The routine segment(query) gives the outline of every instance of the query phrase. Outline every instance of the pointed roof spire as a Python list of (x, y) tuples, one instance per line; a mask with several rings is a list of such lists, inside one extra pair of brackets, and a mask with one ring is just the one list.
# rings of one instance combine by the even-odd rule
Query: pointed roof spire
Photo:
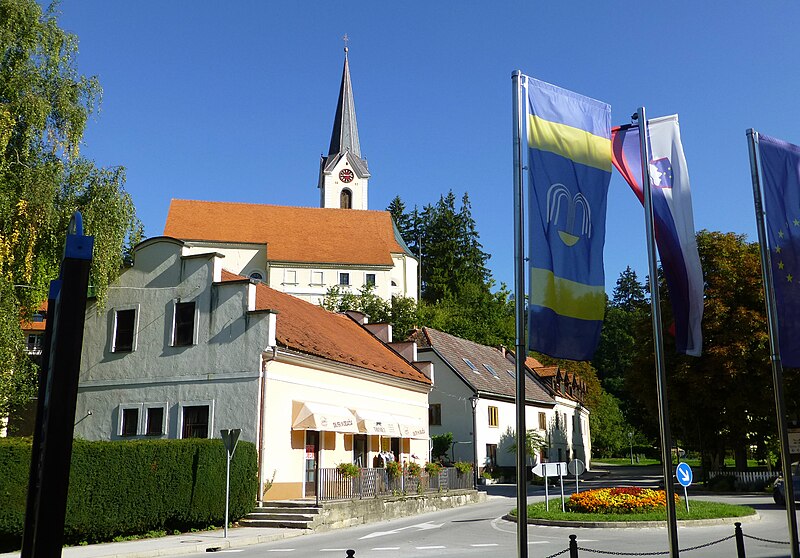
[(343, 38), (345, 42), (344, 52), (345, 56), (343, 72), (335, 118), (328, 157), (347, 151), (360, 158), (361, 156), (353, 95), (349, 68), (347, 43), (349, 39), (346, 34)]

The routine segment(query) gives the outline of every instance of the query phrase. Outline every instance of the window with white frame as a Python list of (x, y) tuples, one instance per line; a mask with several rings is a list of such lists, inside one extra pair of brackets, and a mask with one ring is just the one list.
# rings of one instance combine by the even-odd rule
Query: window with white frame
[(145, 409), (144, 426), (144, 434), (148, 436), (161, 436), (165, 434), (165, 430), (167, 414), (167, 403), (148, 404), (150, 403), (144, 405)]
[(289, 284), (293, 285), (297, 284), (297, 271), (295, 270), (286, 269), (284, 272), (284, 284)]
[(181, 438), (209, 438), (212, 431), (213, 433), (213, 406), (212, 402), (206, 401), (201, 402), (190, 402), (182, 403), (180, 407), (180, 421), (179, 430)]
[(118, 418), (117, 435), (123, 437), (132, 437), (139, 435), (139, 426), (142, 404), (121, 404), (118, 408)]
[(135, 308), (119, 308), (114, 310), (114, 324), (112, 346), (112, 352), (118, 353), (125, 352), (131, 352), (136, 350), (137, 330), (137, 309)]
[(374, 273), (368, 273), (366, 274), (365, 275), (365, 285), (369, 287), (369, 286), (373, 287), (376, 286), (376, 274)]
[(195, 344), (196, 334), (196, 301), (184, 302), (177, 301), (174, 306), (173, 338), (173, 346), (187, 346)]
[(324, 284), (323, 279), (323, 272), (321, 271), (311, 271), (311, 279), (310, 284), (313, 285), (322, 285)]

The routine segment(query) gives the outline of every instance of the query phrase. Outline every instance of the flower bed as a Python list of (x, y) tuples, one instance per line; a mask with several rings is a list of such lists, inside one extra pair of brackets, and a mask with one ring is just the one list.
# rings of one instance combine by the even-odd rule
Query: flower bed
[[(643, 513), (666, 508), (666, 498), (665, 491), (634, 487), (622, 487), (618, 488), (605, 488), (586, 491), (572, 495), (566, 504), (566, 508), (573, 512), (617, 514), (628, 514)], [(675, 494), (676, 505), (680, 502), (680, 498)]]

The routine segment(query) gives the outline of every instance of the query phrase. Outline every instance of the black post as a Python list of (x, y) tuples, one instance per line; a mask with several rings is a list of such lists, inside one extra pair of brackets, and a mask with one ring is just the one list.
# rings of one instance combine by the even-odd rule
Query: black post
[(575, 534), (569, 536), (569, 544), (570, 558), (578, 558), (578, 548)]
[(351, 550), (346, 550), (346, 558), (354, 558), (355, 554), (355, 551), (350, 549)]
[(737, 550), (737, 558), (746, 558), (743, 533), (740, 522), (735, 522), (735, 535)]
[(26, 517), (24, 542), (29, 542), (22, 552), (26, 557), (49, 558), (61, 556), (66, 509), (78, 385), (90, 266), (92, 258), (93, 237), (83, 236), (81, 217), (77, 212), (71, 222), (61, 266), (60, 284), (52, 311), (48, 306), (48, 320), (52, 319), (52, 338), (47, 372), (43, 375), (46, 380), (41, 420), (37, 419), (41, 426), (41, 443), (38, 449), (38, 465), (35, 477), (29, 481), (29, 486), (38, 487), (30, 498), (32, 515)]

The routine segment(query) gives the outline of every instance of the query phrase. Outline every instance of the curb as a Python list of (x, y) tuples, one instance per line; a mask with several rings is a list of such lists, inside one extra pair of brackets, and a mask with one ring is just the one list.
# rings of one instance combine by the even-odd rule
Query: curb
[[(666, 521), (596, 521), (592, 522), (584, 521), (571, 521), (536, 519), (529, 518), (526, 522), (530, 525), (565, 527), (600, 528), (639, 528), (666, 527)], [(746, 523), (761, 520), (760, 516), (757, 512), (746, 516), (691, 520), (678, 520), (677, 525), (683, 527), (703, 527), (708, 526), (731, 525), (737, 522)], [(517, 517), (506, 514), (501, 518), (516, 523)]]

